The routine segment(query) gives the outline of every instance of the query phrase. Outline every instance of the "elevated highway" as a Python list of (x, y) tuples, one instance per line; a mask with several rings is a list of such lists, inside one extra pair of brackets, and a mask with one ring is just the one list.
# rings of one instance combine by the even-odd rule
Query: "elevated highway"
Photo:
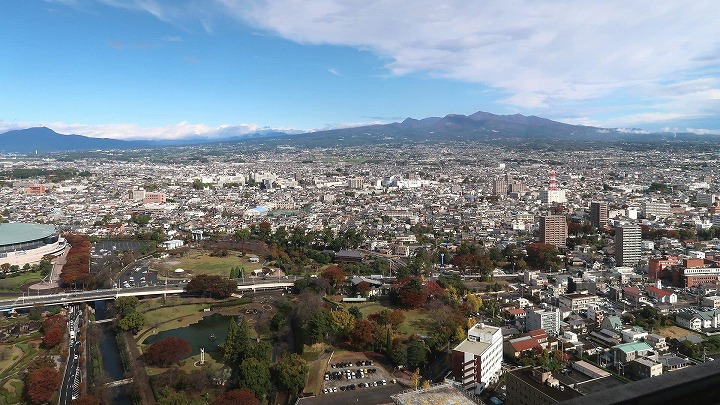
[[(129, 296), (148, 296), (185, 293), (186, 282), (175, 282), (160, 285), (140, 287), (105, 289), (86, 291), (67, 292), (42, 295), (25, 295), (12, 299), (0, 301), (0, 312), (7, 312), (17, 309), (31, 308), (35, 306), (62, 305), (102, 300), (112, 300), (118, 297)], [(262, 280), (246, 279), (236, 279), (238, 292), (243, 292), (285, 289), (291, 288), (300, 277), (288, 277)]]

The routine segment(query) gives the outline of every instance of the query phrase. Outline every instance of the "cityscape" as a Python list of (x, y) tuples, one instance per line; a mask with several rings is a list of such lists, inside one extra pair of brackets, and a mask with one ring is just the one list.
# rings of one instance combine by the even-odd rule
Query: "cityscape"
[(205, 405), (387, 405), (720, 404), (720, 76), (718, 8), (714, 2), (657, 3), (521, 1), (498, 5), (461, 2), (354, 1), (34, 0), (0, 5), (6, 20), (0, 27), (0, 103), (0, 405)]

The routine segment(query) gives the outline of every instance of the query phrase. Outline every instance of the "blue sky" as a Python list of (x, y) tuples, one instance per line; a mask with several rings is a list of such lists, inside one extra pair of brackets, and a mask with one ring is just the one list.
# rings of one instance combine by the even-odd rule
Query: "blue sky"
[(480, 110), (495, 113), (536, 115), (570, 123), (608, 127), (720, 134), (720, 8), (715, 0), (681, 1), (522, 1), (486, 2), (415, 0), (12, 0), (0, 4), (0, 131), (45, 124), (59, 132), (118, 138), (180, 138), (198, 134), (210, 137), (253, 132), (265, 128), (305, 131), (450, 114), (470, 114)]

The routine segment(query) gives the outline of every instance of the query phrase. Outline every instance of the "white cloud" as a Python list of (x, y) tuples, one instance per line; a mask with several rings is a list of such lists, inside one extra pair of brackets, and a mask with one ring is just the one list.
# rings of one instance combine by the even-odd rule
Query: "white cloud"
[(328, 71), (328, 72), (336, 76), (341, 76), (341, 74), (337, 71), (338, 70), (334, 68), (330, 68), (326, 70)]

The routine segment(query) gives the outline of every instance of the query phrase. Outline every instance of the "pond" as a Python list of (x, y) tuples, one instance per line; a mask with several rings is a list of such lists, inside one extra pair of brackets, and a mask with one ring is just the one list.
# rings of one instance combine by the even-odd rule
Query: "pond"
[(228, 331), (229, 323), (234, 317), (217, 314), (213, 314), (204, 318), (198, 322), (185, 327), (164, 331), (148, 337), (143, 343), (148, 345), (168, 337), (177, 337), (189, 341), (192, 349), (191, 355), (199, 355), (201, 347), (204, 348), (206, 353), (214, 351), (225, 341)]

